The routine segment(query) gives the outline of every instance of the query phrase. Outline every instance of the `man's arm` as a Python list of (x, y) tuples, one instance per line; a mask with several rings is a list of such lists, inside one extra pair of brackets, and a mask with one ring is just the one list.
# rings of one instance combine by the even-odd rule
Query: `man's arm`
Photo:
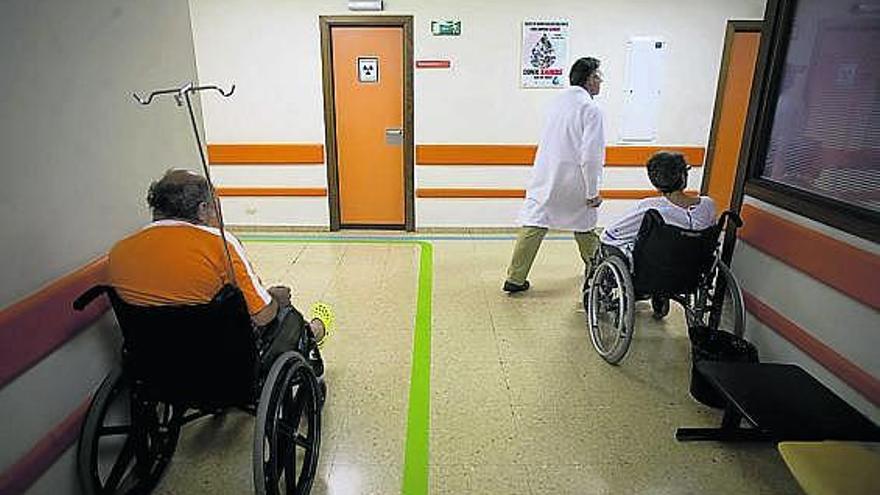
[(263, 308), (252, 315), (252, 320), (256, 326), (265, 326), (273, 320), (277, 314), (278, 310), (282, 307), (290, 305), (291, 297), (291, 292), (289, 287), (279, 285), (271, 287), (266, 291), (272, 296), (272, 301)]
[(279, 306), (278, 302), (274, 298), (271, 302), (255, 313), (251, 315), (251, 319), (256, 326), (261, 327), (267, 325), (274, 319), (277, 314)]
[(634, 243), (639, 231), (643, 217), (647, 208), (643, 201), (637, 204), (634, 208), (628, 211), (616, 221), (604, 229), (600, 237), (600, 239), (603, 243), (619, 247)]
[(277, 314), (282, 299), (287, 298), (289, 304), (290, 292), (287, 288), (278, 289), (274, 287), (269, 290), (265, 289), (255, 271), (247, 258), (243, 247), (236, 237), (227, 233), (227, 242), (230, 251), (236, 283), (244, 295), (251, 318), (255, 325), (263, 326), (271, 322)]

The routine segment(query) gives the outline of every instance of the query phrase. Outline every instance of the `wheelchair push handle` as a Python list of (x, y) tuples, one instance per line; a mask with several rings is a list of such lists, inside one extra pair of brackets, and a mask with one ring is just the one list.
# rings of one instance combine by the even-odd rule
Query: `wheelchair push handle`
[(87, 290), (79, 296), (76, 299), (73, 303), (73, 308), (77, 311), (82, 311), (95, 299), (99, 296), (110, 291), (111, 287), (104, 285), (96, 285)]
[(722, 225), (722, 230), (726, 229), (727, 224), (732, 223), (737, 229), (743, 226), (743, 222), (740, 216), (735, 212), (731, 210), (725, 210), (721, 215), (719, 219), (719, 224)]

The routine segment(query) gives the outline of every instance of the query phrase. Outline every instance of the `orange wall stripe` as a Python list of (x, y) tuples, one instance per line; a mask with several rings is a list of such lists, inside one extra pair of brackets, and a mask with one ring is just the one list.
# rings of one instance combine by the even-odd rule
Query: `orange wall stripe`
[(94, 302), (82, 312), (75, 311), (72, 307), (73, 300), (93, 285), (105, 283), (107, 260), (105, 256), (47, 285), (29, 297), (0, 310), (0, 389), (39, 362), (100, 317), (109, 307), (109, 302), (104, 298)]
[[(525, 198), (525, 189), (490, 189), (468, 188), (420, 188), (416, 190), (416, 196), (420, 198), (474, 198), (479, 199), (502, 198)], [(642, 199), (659, 195), (658, 191), (646, 189), (631, 190), (615, 189), (601, 190), (601, 195), (604, 199), (615, 200), (627, 200)], [(696, 193), (693, 191), (687, 191), (690, 193)]]
[(880, 309), (880, 292), (877, 288), (878, 284), (877, 277), (880, 272), (880, 257), (811, 229), (747, 204), (743, 206), (742, 213), (744, 224), (739, 233), (740, 238), (755, 248), (875, 309)]
[(415, 195), (419, 198), (525, 198), (525, 189), (487, 189), (465, 188), (418, 188)]
[(658, 151), (673, 151), (682, 153), (686, 161), (689, 165), (699, 167), (703, 165), (705, 156), (705, 147), (665, 146), (610, 146), (606, 148), (606, 164), (614, 166), (644, 166), (649, 158)]
[[(534, 160), (536, 145), (496, 144), (416, 144), (416, 165), (510, 165), (531, 166)], [(208, 157), (210, 165), (261, 165), (324, 164), (324, 149), (322, 144), (279, 144), (208, 144)], [(687, 162), (693, 166), (702, 166), (705, 155), (705, 148), (690, 146), (608, 146), (606, 150), (606, 165), (618, 167), (642, 167), (653, 153), (660, 150), (678, 151), (684, 154)]]
[(21, 494), (26, 492), (40, 477), (47, 470), (51, 467), (58, 458), (66, 452), (68, 448), (76, 442), (93, 397), (89, 396), (72, 412), (60, 423), (51, 430), (27, 453), (0, 475), (0, 494)]
[(532, 165), (537, 147), (533, 145), (483, 145), (477, 144), (467, 145), (445, 144), (423, 144), (416, 146), (416, 163), (420, 165)]
[(322, 144), (288, 144), (208, 144), (208, 160), (211, 165), (247, 164), (324, 164), (324, 150)]
[(322, 197), (327, 196), (327, 188), (283, 188), (261, 187), (252, 188), (240, 187), (219, 187), (215, 190), (220, 197)]
[[(418, 188), (415, 195), (420, 198), (474, 198), (481, 199), (504, 198), (525, 198), (525, 189), (500, 189), (462, 188)], [(240, 187), (219, 187), (215, 190), (220, 197), (320, 197), (327, 196), (327, 188), (284, 188), (254, 187), (250, 188)], [(625, 200), (640, 199), (659, 195), (658, 191), (647, 189), (635, 189), (631, 190), (617, 189), (608, 189), (601, 192), (603, 199), (621, 199)], [(695, 190), (688, 193), (696, 194)]]
[(811, 357), (832, 373), (875, 404), (880, 404), (880, 380), (847, 359), (775, 310), (758, 299), (753, 295), (744, 291), (743, 295), (746, 308), (753, 316)]
[[(416, 146), (416, 164), (421, 165), (510, 165), (532, 166), (534, 160), (536, 145), (511, 145), (503, 144), (497, 145), (463, 144), (422, 144)], [(608, 146), (606, 150), (606, 166), (643, 166), (652, 154), (661, 150), (677, 151), (684, 154), (687, 162), (693, 166), (702, 166), (706, 149), (702, 147), (663, 146)]]

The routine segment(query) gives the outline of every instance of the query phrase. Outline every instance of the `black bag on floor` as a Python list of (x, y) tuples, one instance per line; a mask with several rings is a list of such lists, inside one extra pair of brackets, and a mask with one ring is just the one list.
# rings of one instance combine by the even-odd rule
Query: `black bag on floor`
[(716, 331), (704, 326), (689, 327), (688, 333), (691, 343), (691, 355), (692, 359), (691, 376), (689, 391), (693, 398), (709, 407), (722, 408), (726, 405), (726, 400), (696, 369), (696, 363), (703, 361), (746, 362), (759, 363), (757, 348), (749, 342), (728, 332), (722, 331)]

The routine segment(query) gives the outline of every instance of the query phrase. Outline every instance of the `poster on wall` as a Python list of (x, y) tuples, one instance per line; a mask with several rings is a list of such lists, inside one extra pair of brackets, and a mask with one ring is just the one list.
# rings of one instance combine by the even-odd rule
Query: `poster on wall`
[(546, 21), (532, 20), (523, 21), (521, 67), (521, 87), (526, 88), (562, 88), (566, 86), (565, 71), (568, 65), (569, 21), (565, 20)]

